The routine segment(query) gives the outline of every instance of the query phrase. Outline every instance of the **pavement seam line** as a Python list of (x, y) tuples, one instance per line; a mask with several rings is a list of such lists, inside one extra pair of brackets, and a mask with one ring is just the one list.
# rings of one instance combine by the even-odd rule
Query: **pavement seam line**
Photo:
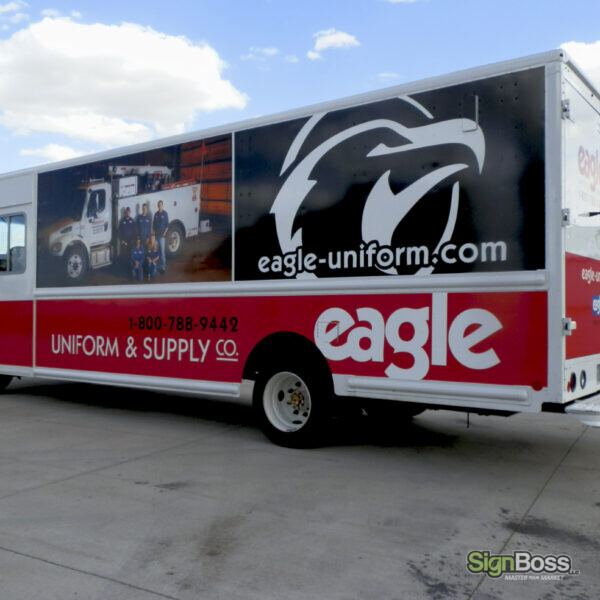
[(145, 588), (106, 576), (59, 563), (1, 546), (0, 545), (0, 550), (18, 556), (44, 563), (52, 566), (69, 570), (81, 574), (97, 578), (143, 592), (168, 600), (180, 600), (176, 597), (167, 595)]
[[(586, 426), (584, 428), (568, 448), (565, 453), (550, 474), (539, 491), (529, 505), (520, 520), (518, 524), (513, 530), (503, 544), (499, 552), (501, 555), (519, 529), (540, 497), (563, 464), (575, 446), (590, 427)], [(468, 596), (467, 600), (472, 600), (481, 585), (488, 575), (483, 574), (470, 595)]]

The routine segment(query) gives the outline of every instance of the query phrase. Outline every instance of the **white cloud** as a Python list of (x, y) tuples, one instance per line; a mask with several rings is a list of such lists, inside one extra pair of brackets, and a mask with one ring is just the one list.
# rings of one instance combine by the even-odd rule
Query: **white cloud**
[(35, 114), (26, 114), (22, 112), (6, 111), (0, 118), (0, 124), (10, 129), (17, 135), (27, 135), (34, 131), (41, 131), (49, 133), (65, 135), (73, 138), (97, 143), (108, 146), (133, 144), (137, 142), (149, 140), (155, 137), (155, 132), (150, 126), (137, 122), (129, 122), (123, 119), (87, 112), (76, 113), (74, 108), (72, 114), (42, 114), (40, 110)]
[(285, 61), (291, 63), (297, 63), (299, 62), (299, 58), (295, 55), (286, 55), (285, 57)]
[[(59, 10), (50, 8), (49, 9), (45, 9), (41, 11), (42, 16), (47, 17), (53, 18), (57, 18), (62, 16), (62, 14)], [(79, 19), (82, 18), (82, 13), (75, 10), (71, 10), (70, 16), (75, 19)]]
[(322, 51), (334, 48), (340, 48), (344, 49), (361, 45), (354, 35), (331, 28), (330, 29), (318, 31), (312, 36), (316, 38), (313, 50), (307, 51), (307, 57), (312, 60), (316, 60), (322, 58)]
[(48, 144), (42, 148), (36, 149), (24, 149), (20, 151), (20, 155), (25, 156), (35, 156), (45, 158), (48, 162), (52, 162), (74, 158), (83, 154), (69, 147), (56, 144)]
[[(5, 23), (14, 24), (20, 23), (29, 19), (29, 17), (22, 9), (26, 8), (27, 4), (21, 0), (19, 0), (0, 5), (0, 20)], [(1, 29), (5, 30), (10, 27), (4, 24)]]
[(29, 20), (29, 16), (27, 14), (20, 12), (18, 12), (11, 16), (6, 20), (12, 24), (16, 24)]
[(275, 56), (279, 53), (279, 49), (272, 47), (251, 47), (248, 53), (241, 56), (242, 60), (249, 60), (264, 61), (268, 58)]
[(186, 38), (166, 35), (151, 28), (129, 23), (114, 25), (76, 23), (69, 18), (47, 18), (15, 33), (8, 39), (0, 41), (0, 124), (19, 134), (35, 131), (45, 131), (111, 146), (147, 140), (153, 137), (183, 132), (193, 121), (197, 113), (229, 108), (243, 109), (248, 98), (221, 76), (226, 65), (214, 49), (207, 44), (194, 44)]
[(394, 4), (395, 3), (413, 3), (417, 1), (418, 0), (385, 0), (386, 2)]
[(383, 82), (389, 82), (395, 80), (399, 78), (399, 74), (392, 72), (380, 72), (382, 73), (378, 73), (377, 77)]
[(279, 49), (271, 47), (266, 47), (268, 48), (254, 48), (252, 49), (263, 54), (266, 56), (273, 56), (279, 53)]
[(312, 36), (316, 38), (314, 50), (317, 52), (332, 48), (348, 48), (361, 45), (360, 44), (357, 39), (351, 34), (331, 28), (331, 29), (319, 31)]
[(6, 13), (19, 11), (20, 9), (24, 7), (24, 3), (20, 2), (10, 2), (7, 4), (0, 4), (0, 14), (4, 14)]
[(576, 42), (574, 41), (565, 43), (561, 45), (569, 54), (591, 80), (598, 89), (600, 89), (600, 40), (590, 43)]

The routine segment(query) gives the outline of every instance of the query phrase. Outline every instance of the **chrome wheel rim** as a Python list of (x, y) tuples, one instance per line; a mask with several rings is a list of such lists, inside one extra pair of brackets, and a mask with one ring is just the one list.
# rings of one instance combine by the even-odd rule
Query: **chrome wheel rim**
[(173, 231), (170, 235), (168, 241), (168, 248), (171, 253), (176, 253), (181, 245), (181, 234), (177, 231)]
[(74, 254), (69, 257), (67, 264), (67, 272), (70, 278), (76, 279), (81, 275), (83, 267), (83, 262), (82, 257), (78, 254)]

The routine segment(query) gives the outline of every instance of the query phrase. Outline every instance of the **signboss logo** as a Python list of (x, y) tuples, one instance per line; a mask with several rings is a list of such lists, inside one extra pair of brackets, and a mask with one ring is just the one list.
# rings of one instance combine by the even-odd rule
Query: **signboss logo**
[[(448, 324), (447, 293), (434, 293), (431, 297), (431, 305), (418, 308), (400, 308), (394, 311), (386, 321), (378, 310), (368, 307), (357, 308), (354, 315), (344, 309), (337, 307), (327, 309), (318, 318), (314, 331), (315, 343), (328, 360), (339, 361), (350, 358), (358, 362), (383, 362), (386, 342), (393, 350), (394, 354), (406, 354), (413, 360), (411, 366), (399, 366), (392, 360), (385, 369), (385, 373), (389, 378), (420, 380), (426, 376), (431, 365), (447, 366), (448, 349), (457, 361), (469, 369), (481, 370), (491, 368), (501, 362), (493, 347), (479, 352), (474, 347), (502, 328), (502, 324), (495, 315), (484, 309), (473, 308), (464, 310)], [(431, 337), (430, 353), (425, 348), (426, 344)]]

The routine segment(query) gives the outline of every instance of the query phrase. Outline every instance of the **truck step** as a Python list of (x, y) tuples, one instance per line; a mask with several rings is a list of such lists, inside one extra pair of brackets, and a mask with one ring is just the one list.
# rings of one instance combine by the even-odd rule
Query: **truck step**
[(94, 269), (102, 267), (106, 265), (111, 264), (111, 248), (109, 244), (104, 246), (100, 246), (92, 249), (90, 254), (91, 256), (91, 268)]

